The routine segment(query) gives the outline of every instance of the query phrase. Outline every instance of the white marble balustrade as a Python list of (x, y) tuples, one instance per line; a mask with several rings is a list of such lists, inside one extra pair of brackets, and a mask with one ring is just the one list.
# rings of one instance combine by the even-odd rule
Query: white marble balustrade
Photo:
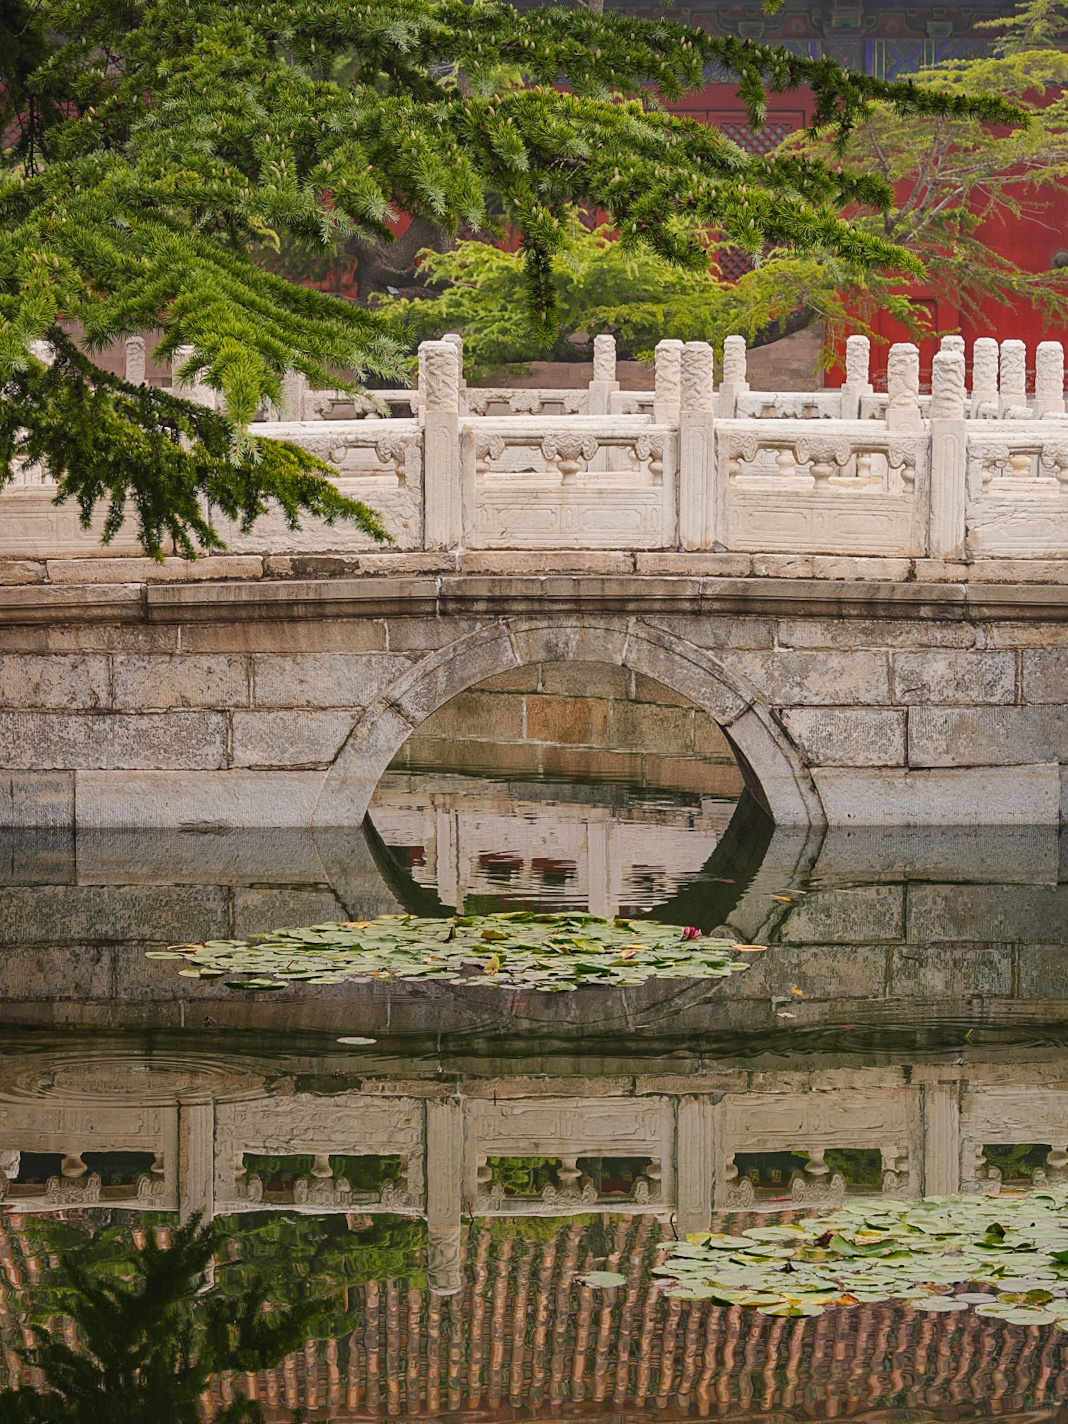
[[(933, 363), (931, 395), (920, 394), (918, 349), (904, 342), (889, 351), (886, 394), (872, 391), (868, 339), (855, 335), (847, 341), (846, 382), (840, 389), (815, 392), (750, 391), (742, 338), (727, 338), (718, 387), (707, 343), (660, 342), (653, 392), (619, 391), (612, 337), (597, 337), (593, 380), (582, 390), (467, 387), (459, 336), (421, 344), (418, 385), (413, 392), (373, 392), (356, 399), (342, 392), (308, 392), (301, 377), (288, 377), (282, 418), (257, 422), (254, 434), (297, 442), (327, 462), (341, 491), (379, 510), (399, 549), (691, 550), (945, 558), (1068, 557), (1068, 418), (1065, 414), (1063, 347), (1046, 341), (1035, 350), (1033, 390), (1028, 390), (1028, 352), (1022, 341), (982, 339), (973, 344), (970, 390), (963, 339), (948, 336)], [(81, 530), (74, 509), (52, 504), (55, 488), (36, 471), (25, 471), (0, 493), (0, 556), (50, 557), (94, 553), (99, 530)], [(223, 524), (228, 546), (237, 553), (343, 552), (370, 547), (369, 538), (344, 521), (289, 531), (280, 515), (269, 512), (248, 535)], [(131, 380), (144, 370), (144, 345), (132, 338), (127, 354)], [(216, 397), (204, 384), (179, 382), (174, 388), (210, 406)], [(132, 523), (110, 547), (117, 554), (135, 550)], [(183, 348), (174, 361), (176, 372), (191, 354)]]

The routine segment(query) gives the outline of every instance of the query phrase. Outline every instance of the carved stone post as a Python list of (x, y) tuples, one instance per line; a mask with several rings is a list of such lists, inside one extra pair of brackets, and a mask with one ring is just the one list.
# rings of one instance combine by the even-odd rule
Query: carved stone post
[(841, 394), (840, 416), (844, 419), (857, 419), (860, 414), (861, 397), (872, 394), (870, 379), (870, 339), (862, 335), (854, 334), (846, 339), (846, 375)]
[(178, 1133), (179, 1139), (178, 1188), (180, 1221), (185, 1222), (195, 1213), (200, 1212), (205, 1223), (210, 1221), (214, 1215), (214, 1103), (208, 1102), (180, 1103)]
[(963, 352), (948, 349), (935, 355), (932, 366), (930, 554), (936, 558), (962, 558), (965, 546), (967, 435), (965, 421), (965, 361)]
[(1036, 353), (1034, 415), (1038, 417), (1048, 414), (1063, 414), (1065, 410), (1064, 389), (1065, 358), (1063, 345), (1057, 341), (1045, 341), (1038, 345)]
[(303, 421), (304, 394), (307, 387), (307, 380), (303, 373), (298, 371), (287, 371), (283, 377), (282, 384), (282, 402), (278, 412), (280, 420), (291, 421)]
[(749, 390), (747, 375), (747, 361), (745, 339), (739, 335), (732, 335), (725, 338), (723, 350), (723, 375), (719, 395), (718, 413), (721, 417), (732, 418), (736, 412), (737, 397)]
[(657, 344), (655, 351), (654, 423), (675, 425), (678, 421), (681, 395), (681, 364), (683, 345), (682, 340), (664, 339)]
[(446, 332), (441, 339), (454, 345), (457, 351), (458, 363), (458, 383), (460, 395), (459, 406), (461, 413), (469, 413), (466, 398), (466, 381), (464, 375), (464, 347), (462, 335), (456, 332)]
[(619, 390), (619, 385), (616, 375), (616, 345), (614, 336), (604, 334), (594, 337), (593, 376), (589, 388), (589, 414), (594, 415), (601, 415), (610, 413), (610, 401), (612, 393)]
[(454, 549), (460, 545), (462, 530), (459, 435), (459, 359), (455, 343), (443, 340), (422, 343), (420, 347), (420, 363), (425, 383), (424, 469), (424, 546), (428, 548)]
[(712, 385), (713, 351), (707, 342), (690, 342), (685, 344), (681, 357), (679, 436), (679, 536), (682, 549), (706, 549), (712, 547), (715, 512), (715, 442)]
[(1000, 412), (1003, 417), (1011, 409), (1020, 409), (1026, 407), (1026, 344), (1019, 340), (1006, 340), (1001, 343), (1000, 354)]
[(679, 1099), (677, 1115), (676, 1156), (676, 1187), (677, 1229), (680, 1236), (710, 1228), (713, 1202), (714, 1146), (714, 1105), (709, 1097), (687, 1096)]
[(888, 397), (887, 422), (889, 429), (901, 431), (920, 431), (921, 427), (919, 400), (919, 352), (917, 347), (910, 343), (896, 343), (890, 349), (887, 366), (887, 385)]
[(135, 385), (141, 385), (145, 383), (146, 373), (146, 343), (143, 336), (138, 335), (127, 338), (125, 342), (125, 380), (129, 383)]
[(997, 410), (999, 399), (999, 350), (997, 340), (984, 336), (975, 340), (973, 349), (971, 414), (973, 419), (979, 417), (983, 406), (994, 406)]
[(454, 1294), (462, 1288), (461, 1238), (463, 1123), (462, 1107), (457, 1099), (427, 1104), (426, 1170), (427, 1177), (428, 1283), (431, 1291), (444, 1295)]
[(181, 368), (194, 354), (194, 346), (184, 345), (176, 349), (171, 365), (173, 394), (192, 402), (210, 409), (215, 407), (215, 391), (198, 379), (188, 382), (182, 380), (178, 374)]
[(925, 1196), (955, 1194), (960, 1186), (960, 1113), (957, 1083), (943, 1083), (923, 1084), (923, 1178), (922, 1189)]
[(966, 350), (966, 344), (963, 336), (956, 334), (942, 336), (940, 343), (940, 352), (946, 352), (957, 353), (963, 356)]

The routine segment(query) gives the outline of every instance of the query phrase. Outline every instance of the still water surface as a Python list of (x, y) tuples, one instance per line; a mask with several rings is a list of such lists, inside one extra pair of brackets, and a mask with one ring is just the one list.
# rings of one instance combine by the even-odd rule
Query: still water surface
[[(992, 1203), (1010, 1225), (1035, 1199), (1068, 1196), (1068, 890), (1058, 835), (1045, 830), (774, 833), (757, 808), (669, 792), (393, 773), (362, 832), (25, 833), (0, 841), (0, 1165), (5, 1202), (0, 1230), (2, 1383), (27, 1399), (53, 1382), (55, 1365), (32, 1351), (51, 1338), (84, 1360), (108, 1308), (95, 1285), (141, 1279), (154, 1241), (166, 1261), (190, 1264), (181, 1225), (197, 1212), (215, 1233), (207, 1261), (169, 1283), (179, 1305), (138, 1350), (158, 1350), (187, 1308), (205, 1365), (192, 1416), (156, 1399), (152, 1418), (218, 1417), (248, 1398), (271, 1420), (536, 1417), (927, 1420), (979, 1417), (1061, 1420), (1068, 1397), (1068, 1334), (1045, 1317), (1064, 1299), (1058, 1261), (1021, 1251), (1017, 1276), (930, 1283), (944, 1297), (1044, 1293), (1036, 1318), (1001, 1319), (973, 1300), (940, 1312), (891, 1297), (828, 1305), (818, 1317), (767, 1315), (739, 1301), (671, 1296), (657, 1268), (689, 1232), (739, 1233), (849, 1208), (954, 1195)], [(278, 992), (238, 994), (144, 955), (167, 944), (390, 913), (451, 914), (459, 905), (472, 914), (525, 905), (651, 917), (767, 947), (745, 974), (714, 982), (653, 981), (634, 989), (550, 995), (448, 984), (296, 985)], [(267, 1368), (252, 1350), (211, 1353), (203, 1325), (215, 1311), (237, 1320), (246, 1291), (292, 1332)]]

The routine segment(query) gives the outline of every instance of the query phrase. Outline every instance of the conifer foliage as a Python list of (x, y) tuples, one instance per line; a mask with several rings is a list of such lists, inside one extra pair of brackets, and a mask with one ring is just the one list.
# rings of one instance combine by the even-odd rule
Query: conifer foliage
[[(386, 236), (398, 212), (471, 232), (484, 228), (487, 200), (503, 207), (522, 236), (529, 312), (547, 333), (556, 320), (552, 266), (571, 207), (600, 210), (632, 242), (694, 271), (708, 261), (698, 232), (711, 227), (748, 249), (767, 244), (828, 251), (861, 266), (913, 270), (916, 264), (892, 243), (836, 216), (846, 204), (886, 205), (890, 196), (883, 180), (842, 163), (840, 150), (875, 98), (906, 114), (965, 115), (1005, 123), (1018, 115), (995, 95), (954, 95), (850, 75), (834, 64), (699, 31), (680, 23), (550, 6), (523, 13), (493, 0), (0, 0), (0, 126), (5, 134), (0, 183), (0, 482), (23, 457), (41, 462), (85, 515), (106, 502), (110, 535), (132, 500), (145, 548), (159, 556), (168, 540), (183, 553), (219, 544), (209, 511), (219, 509), (247, 527), (272, 499), (295, 521), (302, 512), (352, 519), (382, 537), (372, 513), (336, 494), (321, 463), (298, 447), (253, 439), (246, 428), (266, 401), (280, 402), (283, 373), (302, 371), (313, 385), (338, 385), (338, 370), (354, 369), (358, 380), (402, 375), (406, 352), (381, 315), (281, 279), (254, 262), (254, 249), (286, 237), (325, 244), (350, 234)], [(817, 124), (840, 142), (830, 157), (747, 156), (712, 129), (665, 114), (656, 101), (702, 84), (709, 65), (734, 77), (754, 123), (762, 121), (767, 92), (811, 86)], [(85, 356), (128, 334), (159, 330), (163, 357), (194, 348), (181, 372), (222, 394), (217, 414), (102, 374)], [(31, 353), (31, 342), (44, 340), (55, 349), (51, 366)]]

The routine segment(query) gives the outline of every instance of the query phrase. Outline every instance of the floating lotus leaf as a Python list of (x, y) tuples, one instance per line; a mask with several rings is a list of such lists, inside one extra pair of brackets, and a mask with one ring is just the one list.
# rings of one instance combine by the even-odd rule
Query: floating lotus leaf
[(582, 913), (549, 914), (519, 911), (482, 916), (456, 916), (450, 919), (389, 915), (367, 922), (321, 924), (303, 928), (277, 930), (245, 940), (214, 940), (149, 952), (149, 957), (184, 959), (183, 977), (245, 976), (226, 980), (228, 987), (248, 989), (282, 988), (291, 983), (334, 983), (379, 980), (406, 982), (440, 981), (544, 992), (568, 992), (579, 986), (624, 987), (639, 985), (651, 978), (721, 978), (748, 968), (746, 961), (733, 958), (730, 941), (710, 938), (682, 938), (679, 927), (623, 919), (609, 920)]
[[(666, 1294), (684, 1299), (710, 1298), (773, 1315), (820, 1314), (826, 1307), (897, 1299), (919, 1312), (952, 1313), (976, 1306), (977, 1312), (1016, 1324), (1068, 1326), (1068, 1301), (1056, 1279), (1068, 1279), (1068, 1266), (1035, 1247), (1060, 1240), (1068, 1226), (1068, 1197), (1045, 1192), (992, 1201), (981, 1198), (944, 1198), (913, 1203), (848, 1202), (839, 1209), (792, 1224), (751, 1227), (740, 1236), (697, 1233), (676, 1245), (653, 1273), (667, 1278)], [(970, 1286), (984, 1289), (943, 1290), (939, 1287)]]

